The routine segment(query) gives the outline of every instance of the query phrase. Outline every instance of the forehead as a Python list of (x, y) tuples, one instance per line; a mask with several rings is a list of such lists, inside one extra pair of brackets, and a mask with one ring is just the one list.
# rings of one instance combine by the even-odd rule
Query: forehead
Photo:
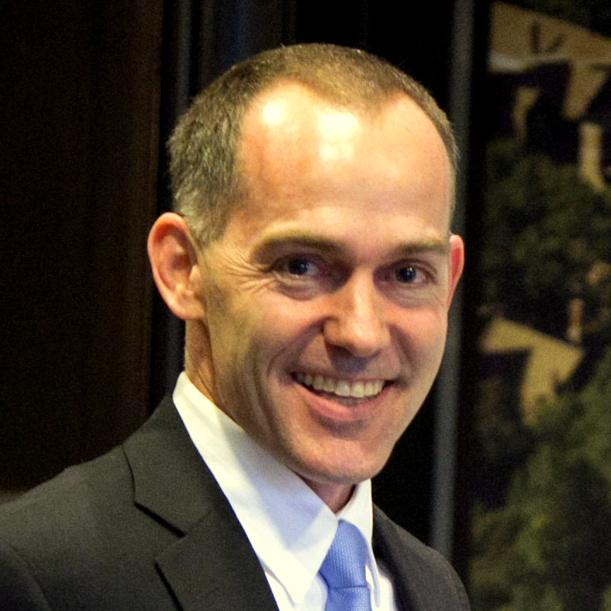
[(237, 157), (246, 195), (241, 208), (254, 222), (268, 216), (281, 217), (309, 207), (352, 208), (356, 214), (388, 212), (403, 215), (408, 214), (448, 226), (452, 190), (452, 175), (445, 147), (435, 127), (423, 111), (407, 96), (399, 95), (384, 102), (381, 106), (364, 111), (331, 103), (298, 84), (284, 83), (262, 93), (255, 99), (245, 115)]
[(254, 134), (260, 138), (266, 134), (284, 138), (285, 142), (294, 141), (304, 135), (303, 130), (328, 139), (337, 138), (349, 133), (358, 123), (376, 128), (383, 122), (392, 123), (395, 133), (400, 136), (403, 130), (414, 132), (428, 132), (439, 147), (439, 153), (444, 157), (448, 158), (448, 152), (440, 134), (430, 118), (419, 105), (403, 92), (367, 99), (359, 99), (348, 105), (337, 102), (297, 82), (284, 80), (274, 83), (263, 90), (253, 98), (246, 110), (241, 129), (241, 140), (238, 144), (238, 154), (251, 146)]

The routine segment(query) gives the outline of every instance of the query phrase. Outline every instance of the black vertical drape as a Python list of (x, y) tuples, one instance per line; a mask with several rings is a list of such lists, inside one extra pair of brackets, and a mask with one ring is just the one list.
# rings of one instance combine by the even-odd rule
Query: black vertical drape
[(56, 2), (8, 0), (0, 4), (0, 80), (3, 84), (0, 189), (2, 265), (0, 399), (0, 498), (6, 498), (53, 475), (67, 465), (90, 458), (106, 450), (135, 429), (147, 414), (151, 290), (144, 247), (147, 228), (153, 216), (156, 193), (159, 82), (158, 77), (162, 14), (160, 2), (139, 0), (104, 3), (74, 1)]

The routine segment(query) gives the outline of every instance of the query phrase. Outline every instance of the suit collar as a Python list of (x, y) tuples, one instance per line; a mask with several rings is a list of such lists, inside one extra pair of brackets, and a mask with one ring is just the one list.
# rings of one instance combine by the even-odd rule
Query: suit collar
[(133, 474), (135, 504), (177, 535), (177, 540), (158, 556), (157, 565), (182, 608), (187, 609), (277, 609), (262, 569), (233, 511), (191, 442), (171, 400), (166, 398), (148, 422), (124, 444), (124, 451)]

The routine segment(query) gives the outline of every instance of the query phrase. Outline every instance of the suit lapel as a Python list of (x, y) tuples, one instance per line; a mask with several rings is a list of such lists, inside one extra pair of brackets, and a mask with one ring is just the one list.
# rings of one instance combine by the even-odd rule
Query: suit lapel
[(277, 609), (259, 563), (239, 525), (234, 518), (213, 511), (209, 513), (182, 538), (163, 552), (157, 559), (157, 564), (181, 605), (186, 610), (204, 609), (214, 611), (264, 609)]
[(470, 607), (464, 588), (454, 571), (442, 556), (393, 523), (377, 506), (374, 510), (374, 523), (373, 544), (375, 556), (383, 560), (392, 575), (399, 606), (404, 611), (468, 611)]
[(419, 593), (414, 586), (411, 568), (411, 554), (399, 541), (394, 525), (384, 513), (379, 508), (374, 507), (373, 547), (375, 556), (383, 561), (392, 576), (398, 608), (404, 611), (416, 611), (424, 608), (419, 601)]
[(157, 566), (182, 609), (204, 609), (251, 609), (272, 610), (277, 609), (264, 573), (244, 532), (228, 502), (191, 442), (171, 400), (166, 399), (140, 431), (126, 442), (124, 450), (133, 473), (136, 505), (156, 518), (158, 522), (176, 533), (177, 540), (162, 551), (156, 559)]

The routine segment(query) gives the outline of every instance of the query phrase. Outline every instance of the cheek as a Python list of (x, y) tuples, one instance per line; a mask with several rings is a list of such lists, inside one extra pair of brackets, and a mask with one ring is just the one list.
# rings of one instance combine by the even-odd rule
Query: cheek
[(247, 302), (234, 293), (216, 288), (214, 292), (210, 293), (207, 302), (206, 321), (209, 331), (211, 350), (211, 362), (215, 371), (215, 379), (217, 390), (226, 402), (229, 394), (235, 395), (239, 391), (240, 385), (244, 383), (248, 376), (247, 363), (252, 361), (254, 348), (257, 342), (258, 324), (259, 316), (255, 307), (249, 307)]
[(281, 295), (275, 294), (259, 302), (258, 307), (260, 314), (255, 322), (260, 333), (268, 344), (278, 350), (289, 349), (305, 338), (316, 332), (317, 310), (316, 305), (312, 302), (296, 302)]
[(250, 296), (234, 296), (231, 301), (225, 300), (222, 307), (218, 307), (214, 321), (215, 328), (210, 330), (215, 343), (214, 359), (220, 375), (224, 375), (222, 367), (226, 370), (240, 371), (239, 384), (244, 392), (252, 392), (254, 378), (264, 378), (272, 369), (277, 360), (294, 346), (302, 328), (299, 318), (296, 314), (294, 305), (284, 304), (280, 308), (273, 300), (255, 299)]
[(405, 350), (424, 364), (437, 363), (440, 359), (445, 346), (447, 327), (447, 313), (444, 308), (414, 310), (404, 317), (401, 324), (401, 335)]

